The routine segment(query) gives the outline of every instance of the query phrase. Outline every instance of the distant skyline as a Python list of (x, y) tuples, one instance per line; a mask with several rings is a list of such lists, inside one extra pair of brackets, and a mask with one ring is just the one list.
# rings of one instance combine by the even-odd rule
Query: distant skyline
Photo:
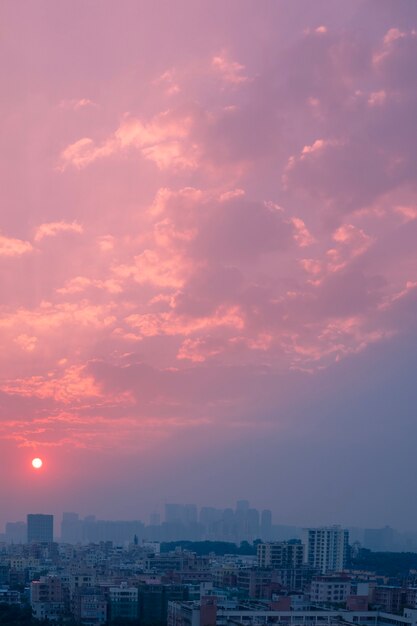
[[(239, 506), (241, 500), (226, 507), (216, 507), (204, 504), (200, 506), (195, 503), (178, 503), (166, 502), (156, 509), (143, 515), (132, 518), (109, 517), (103, 518), (92, 512), (85, 514), (74, 511), (65, 510), (59, 513), (34, 511), (28, 512), (21, 520), (7, 520), (4, 529), (0, 529), (0, 534), (7, 531), (8, 526), (11, 532), (16, 532), (10, 527), (24, 523), (26, 527), (30, 517), (53, 518), (54, 532), (54, 537), (62, 537), (62, 523), (66, 522), (71, 525), (75, 523), (128, 522), (140, 522), (144, 528), (168, 526), (177, 526), (190, 529), (190, 535), (188, 539), (198, 541), (192, 530), (197, 525), (209, 532), (213, 532), (211, 525), (215, 519), (211, 517), (214, 512), (223, 514), (216, 521), (224, 520), (228, 523), (234, 524), (237, 535), (248, 532), (252, 537), (246, 537), (251, 541), (258, 538), (265, 541), (284, 540), (301, 537), (302, 530), (308, 528), (343, 528), (351, 530), (350, 544), (358, 540), (363, 542), (363, 532), (385, 531), (389, 532), (390, 542), (395, 541), (394, 536), (397, 532), (413, 535), (413, 531), (403, 531), (384, 525), (371, 529), (358, 526), (351, 526), (338, 522), (330, 521), (326, 523), (314, 525), (310, 524), (286, 524), (280, 520), (275, 520), (271, 509), (258, 509), (250, 505), (244, 512)], [(219, 537), (211, 540), (228, 541), (233, 539), (220, 538), (223, 532), (218, 525), (217, 532)], [(415, 541), (417, 546), (417, 531), (414, 531)], [(209, 539), (203, 534), (200, 539)], [(162, 538), (152, 540), (162, 541), (167, 540)], [(252, 517), (255, 511), (257, 521)]]
[[(220, 508), (210, 504), (198, 504), (190, 502), (184, 503), (177, 502), (175, 503), (167, 501), (154, 508), (139, 515), (131, 517), (101, 516), (92, 510), (85, 512), (67, 509), (58, 512), (51, 509), (46, 509), (41, 511), (35, 510), (28, 511), (18, 519), (7, 518), (7, 513), (4, 514), (6, 520), (5, 524), (22, 522), (26, 523), (28, 514), (54, 515), (54, 526), (58, 529), (65, 515), (76, 515), (82, 520), (94, 519), (98, 521), (140, 521), (146, 526), (154, 524), (158, 525), (168, 523), (174, 523), (167, 520), (165, 505), (170, 504), (177, 506), (191, 506), (196, 507), (197, 522), (200, 523), (200, 515), (203, 509), (214, 509), (220, 511), (226, 511), (231, 510), (237, 512), (236, 503), (229, 503), (229, 505)], [(303, 524), (276, 519), (271, 509), (258, 508), (250, 504), (250, 510), (256, 509), (260, 516), (264, 512), (269, 512), (272, 516), (272, 525), (297, 529), (323, 527), (339, 526), (343, 528), (348, 528), (361, 530), (365, 530), (365, 526), (350, 524), (345, 524), (341, 521), (330, 520), (326, 522), (314, 524), (307, 523)], [(391, 526), (382, 523), (371, 528), (377, 529), (392, 528)], [(396, 529), (392, 529), (406, 532), (413, 529)], [(160, 520), (157, 522), (153, 521), (156, 516)], [(0, 526), (0, 533), (3, 531)]]
[(267, 543), (271, 542), (304, 541), (306, 534), (312, 531), (338, 533), (340, 540), (354, 548), (358, 544), (372, 551), (405, 552), (417, 552), (417, 531), (402, 531), (386, 525), (378, 528), (367, 528), (330, 523), (317, 526), (275, 523), (270, 510), (260, 510), (252, 508), (247, 501), (238, 501), (236, 505), (223, 509), (204, 506), (200, 508), (194, 503), (166, 503), (164, 514), (153, 513), (140, 519), (101, 519), (93, 514), (84, 516), (74, 511), (65, 511), (61, 515), (28, 513), (25, 520), (7, 522), (3, 532), (0, 528), (0, 540), (10, 544), (29, 543), (34, 540), (29, 537), (40, 536), (53, 531), (54, 540), (73, 544), (80, 543), (85, 544), (111, 541), (119, 546), (133, 541), (162, 543), (180, 541), (199, 542), (222, 542), (240, 544), (242, 541), (252, 543), (257, 540)]
[[(64, 509), (107, 519), (142, 519), (165, 501), (225, 507), (241, 498), (273, 511), (274, 523), (301, 526), (332, 524), (417, 530), (417, 454), (417, 144), (415, 138), (417, 102), (417, 3), (413, 0), (227, 0), (215, 3), (210, 0), (125, 0), (120, 4), (105, 0), (15, 2), (3, 0), (0, 11), (2, 28), (0, 64), (2, 73), (0, 255), (0, 527), (31, 512), (60, 514)], [(35, 457), (44, 462), (37, 470), (31, 463)]]

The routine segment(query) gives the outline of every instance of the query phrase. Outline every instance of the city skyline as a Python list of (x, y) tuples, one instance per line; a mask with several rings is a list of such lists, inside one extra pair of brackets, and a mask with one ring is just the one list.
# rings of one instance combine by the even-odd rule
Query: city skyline
[(404, 533), (417, 530), (417, 500), (415, 496), (417, 420), (417, 144), (414, 137), (417, 106), (417, 3), (413, 0), (224, 0), (159, 0), (123, 0), (88, 0), (20, 2), (5, 0), (1, 3), (2, 143), (0, 183), (3, 194), (0, 215), (0, 462), (0, 529), (9, 521), (24, 520), (27, 513), (93, 512), (100, 519), (142, 519), (166, 502), (191, 502), (223, 508), (245, 497), (258, 509), (271, 509), (276, 524), (313, 527), (331, 524), (372, 529), (390, 526)]
[[(224, 513), (229, 511), (236, 512), (233, 503), (229, 503), (229, 505), (224, 507), (217, 507), (210, 504), (182, 503), (170, 503), (165, 502), (159, 507), (128, 517), (124, 517), (116, 514), (107, 516), (99, 515), (90, 508), (85, 511), (81, 511), (69, 510), (69, 506), (61, 511), (53, 510), (53, 507), (47, 507), (41, 510), (36, 509), (35, 513), (42, 515), (53, 515), (56, 523), (60, 523), (65, 515), (77, 515), (80, 520), (85, 519), (116, 521), (139, 521), (146, 525), (160, 525), (164, 523), (170, 523), (174, 520), (168, 520), (164, 507), (171, 505), (182, 507), (195, 507), (196, 513), (196, 517), (192, 522), (200, 523), (202, 515), (204, 517), (206, 510)], [(270, 514), (271, 518), (271, 523), (275, 526), (284, 528), (286, 527), (300, 530), (311, 527), (316, 528), (332, 526), (338, 526), (355, 529), (355, 528), (365, 530), (368, 528), (381, 529), (387, 528), (392, 530), (409, 531), (413, 529), (407, 528), (403, 529), (399, 528), (394, 529), (382, 520), (380, 524), (370, 527), (345, 523), (339, 519), (329, 519), (320, 523), (301, 523), (276, 516), (271, 509), (264, 509), (251, 506), (251, 511), (255, 511), (259, 516), (259, 523), (261, 523), (261, 518), (264, 513)], [(3, 515), (5, 520), (3, 527), (9, 523), (23, 523), (28, 514), (26, 510), (20, 517), (12, 516), (8, 515), (6, 511)], [(0, 523), (0, 535), (2, 527)]]
[[(320, 526), (283, 524), (273, 518), (272, 511), (268, 509), (259, 510), (251, 506), (248, 500), (240, 500), (225, 509), (208, 506), (199, 507), (194, 503), (165, 503), (163, 513), (151, 512), (147, 517), (127, 519), (115, 518), (104, 519), (92, 514), (83, 516), (76, 512), (65, 511), (61, 515), (32, 513), (26, 516), (27, 521), (8, 521), (5, 525), (4, 533), (0, 533), (0, 542), (19, 544), (34, 541), (37, 534), (52, 531), (43, 529), (53, 527), (53, 538), (61, 542), (88, 544), (108, 540), (122, 546), (132, 542), (134, 538), (141, 542), (164, 542), (181, 541), (196, 542), (207, 541), (233, 543), (237, 545), (242, 542), (286, 542), (294, 540), (304, 544), (308, 535), (318, 536), (319, 545), (329, 541), (335, 532), (339, 533), (338, 542), (343, 541), (344, 545), (343, 551), (347, 550), (348, 542), (355, 551), (359, 546), (375, 551), (397, 552), (403, 550), (417, 553), (417, 532), (413, 531), (403, 532), (388, 526), (373, 528), (350, 527), (331, 521)], [(30, 531), (29, 518), (36, 519), (32, 526), (36, 531)], [(329, 543), (330, 550), (336, 549)], [(340, 546), (337, 550), (341, 555)]]

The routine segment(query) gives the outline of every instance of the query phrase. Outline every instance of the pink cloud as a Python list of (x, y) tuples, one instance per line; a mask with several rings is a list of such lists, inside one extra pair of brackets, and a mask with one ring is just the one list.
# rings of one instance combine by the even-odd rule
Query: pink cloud
[(83, 367), (71, 366), (60, 375), (56, 376), (50, 371), (46, 377), (34, 376), (24, 379), (17, 379), (3, 383), (1, 387), (1, 391), (14, 395), (22, 395), (28, 397), (33, 397), (42, 399), (51, 398), (60, 403), (66, 404), (83, 402), (87, 398), (95, 398), (100, 397), (101, 393), (99, 388), (93, 378), (85, 375)]
[(150, 283), (158, 287), (168, 287), (177, 288), (182, 286), (189, 269), (181, 255), (166, 255), (162, 252), (157, 250), (145, 249), (142, 253), (134, 257), (134, 262), (130, 265), (122, 265), (113, 267), (113, 272), (116, 279), (123, 279), (132, 278), (135, 282), (142, 283)]
[(76, 111), (84, 109), (90, 107), (94, 107), (97, 105), (93, 101), (87, 98), (80, 98), (78, 99), (62, 100), (59, 105), (64, 109), (68, 109)]
[(417, 219), (417, 207), (415, 206), (409, 206), (399, 205), (394, 207), (395, 212), (399, 214), (405, 222), (411, 221)]
[(126, 318), (126, 322), (133, 328), (137, 330), (140, 336), (144, 337), (148, 336), (165, 335), (180, 335), (185, 336), (202, 333), (221, 327), (229, 327), (240, 330), (244, 329), (244, 321), (238, 309), (234, 308), (219, 307), (212, 316), (198, 317), (189, 317), (177, 314), (173, 311), (156, 314), (133, 314)]
[(26, 352), (31, 352), (36, 348), (37, 342), (37, 338), (33, 336), (30, 336), (25, 334), (21, 334), (16, 337), (15, 341), (18, 346), (23, 350), (28, 351)]
[(103, 280), (96, 280), (81, 276), (77, 276), (69, 280), (64, 287), (57, 289), (57, 293), (64, 295), (68, 295), (81, 293), (92, 288), (103, 289), (113, 294), (122, 293), (122, 288), (119, 282), (113, 279)]
[(365, 252), (372, 243), (372, 238), (362, 230), (351, 224), (342, 224), (333, 234), (333, 240), (340, 246), (327, 250), (327, 257), (329, 261), (329, 267), (330, 271), (337, 271), (345, 267), (351, 260)]
[(387, 97), (387, 93), (383, 90), (381, 90), (377, 92), (373, 92), (369, 95), (368, 102), (369, 106), (373, 107), (378, 106), (382, 106), (385, 102)]
[(140, 151), (144, 158), (151, 160), (162, 170), (169, 167), (188, 168), (196, 168), (196, 146), (187, 142), (193, 122), (191, 115), (177, 115), (170, 110), (156, 115), (147, 123), (126, 114), (115, 132), (100, 144), (96, 144), (91, 138), (87, 137), (82, 138), (67, 146), (61, 153), (61, 172), (70, 165), (80, 169), (84, 168), (96, 161), (114, 155), (119, 155), (123, 152), (132, 148)]
[(238, 85), (247, 81), (248, 77), (243, 73), (245, 70), (245, 66), (235, 61), (232, 61), (224, 51), (218, 55), (214, 56), (211, 63), (212, 67), (221, 77), (224, 82), (234, 85)]
[(4, 236), (0, 234), (0, 256), (7, 257), (18, 257), (26, 254), (32, 251), (33, 247), (30, 242)]
[(57, 222), (51, 222), (42, 224), (37, 227), (35, 234), (35, 241), (40, 241), (46, 237), (52, 237), (56, 236), (61, 233), (66, 232), (81, 234), (83, 233), (83, 227), (75, 221), (70, 223), (68, 222), (61, 221)]
[[(161, 34), (162, 48), (135, 14), (135, 3), (127, 2), (126, 12), (133, 11), (136, 19), (106, 22), (107, 12), (79, 23), (94, 37), (75, 50), (60, 26), (74, 18), (48, 20), (34, 27), (20, 14), (17, 23), (27, 24), (20, 40), (31, 42), (31, 62), (27, 65), (24, 46), (17, 56), (6, 49), (4, 130), (6, 150), (1, 174), (5, 196), (2, 229), (0, 244), (2, 293), (0, 374), (4, 416), (2, 433), (22, 445), (127, 447), (155, 446), (182, 431), (244, 423), (246, 415), (278, 414), (277, 406), (288, 397), (287, 380), (295, 370), (331, 381), (334, 366), (345, 358), (345, 368), (370, 347), (411, 331), (416, 278), (415, 224), (417, 215), (415, 121), (416, 38), (413, 25), (386, 18), (368, 30), (348, 2), (337, 20), (331, 10), (314, 9), (314, 19), (295, 10), (268, 9), (269, 21), (243, 1), (240, 11), (210, 9), (199, 23), (156, 19), (152, 10), (142, 9)], [(60, 46), (56, 46), (51, 24), (56, 24)], [(33, 37), (39, 26), (42, 42)]]
[(307, 228), (303, 220), (294, 216), (291, 220), (293, 225), (295, 229), (294, 237), (300, 247), (305, 247), (309, 246), (316, 241)]
[(161, 74), (158, 78), (154, 80), (154, 85), (162, 85), (165, 89), (165, 94), (168, 96), (174, 96), (179, 93), (181, 89), (175, 78), (175, 70), (167, 70)]

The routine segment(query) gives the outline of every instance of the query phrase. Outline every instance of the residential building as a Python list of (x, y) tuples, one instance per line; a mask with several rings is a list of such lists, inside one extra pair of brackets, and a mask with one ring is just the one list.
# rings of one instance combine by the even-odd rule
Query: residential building
[(258, 567), (267, 568), (267, 567), (278, 568), (295, 568), (303, 566), (304, 556), (304, 545), (299, 541), (295, 541), (293, 542), (278, 542), (258, 544), (257, 549), (257, 561)]
[(336, 572), (341, 571), (346, 567), (349, 544), (349, 531), (338, 526), (304, 529), (302, 541), (304, 546), (304, 562), (310, 566), (317, 569), (322, 575), (332, 571)]
[(8, 585), (7, 587), (0, 587), (0, 604), (4, 604), (11, 605), (15, 604), (19, 605), (21, 604), (21, 600), (19, 591), (9, 589)]
[(43, 576), (39, 580), (31, 582), (30, 589), (30, 598), (33, 614), (38, 620), (47, 619), (52, 621), (59, 620), (64, 613), (64, 597), (61, 579), (56, 576)]
[(270, 569), (252, 568), (243, 568), (238, 570), (237, 575), (237, 587), (245, 597), (256, 599), (271, 598), (273, 593), (279, 591), (281, 587), (276, 572)]
[(372, 600), (375, 607), (388, 613), (396, 613), (400, 614), (407, 603), (407, 591), (402, 587), (385, 585), (383, 586), (376, 586), (373, 591), (373, 596)]
[(139, 584), (138, 591), (139, 617), (141, 626), (150, 626), (154, 624), (161, 624), (166, 623), (167, 617), (168, 603), (172, 601), (183, 601), (188, 599), (188, 588), (182, 585), (170, 584), (161, 584), (155, 583), (147, 584)]
[(351, 585), (350, 578), (346, 576), (318, 576), (312, 579), (310, 590), (310, 599), (312, 605), (318, 605), (345, 604), (351, 591)]
[(93, 588), (81, 588), (76, 590), (74, 597), (74, 607), (73, 614), (76, 620), (86, 626), (101, 626), (107, 623), (107, 600), (106, 600), (103, 589)]
[(119, 587), (110, 587), (109, 592), (109, 605), (110, 619), (121, 618), (128, 620), (133, 620), (138, 618), (138, 591), (137, 587), (129, 587), (126, 582), (122, 582)]

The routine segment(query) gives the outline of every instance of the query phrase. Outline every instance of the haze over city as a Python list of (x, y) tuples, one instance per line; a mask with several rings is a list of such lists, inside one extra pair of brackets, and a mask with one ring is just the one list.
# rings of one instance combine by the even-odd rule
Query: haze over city
[(226, 508), (245, 498), (257, 509), (271, 509), (275, 524), (301, 526), (335, 525), (416, 530), (417, 266), (416, 112), (417, 108), (417, 3), (413, 0), (258, 0), (208, 0), (21, 2), (7, 0), (1, 4), (2, 146), (0, 176), (2, 199), (0, 215), (1, 344), (0, 361), (0, 534), (7, 521), (26, 520), (27, 513), (54, 514), (58, 520), (65, 510), (109, 520), (145, 520), (171, 502)]

